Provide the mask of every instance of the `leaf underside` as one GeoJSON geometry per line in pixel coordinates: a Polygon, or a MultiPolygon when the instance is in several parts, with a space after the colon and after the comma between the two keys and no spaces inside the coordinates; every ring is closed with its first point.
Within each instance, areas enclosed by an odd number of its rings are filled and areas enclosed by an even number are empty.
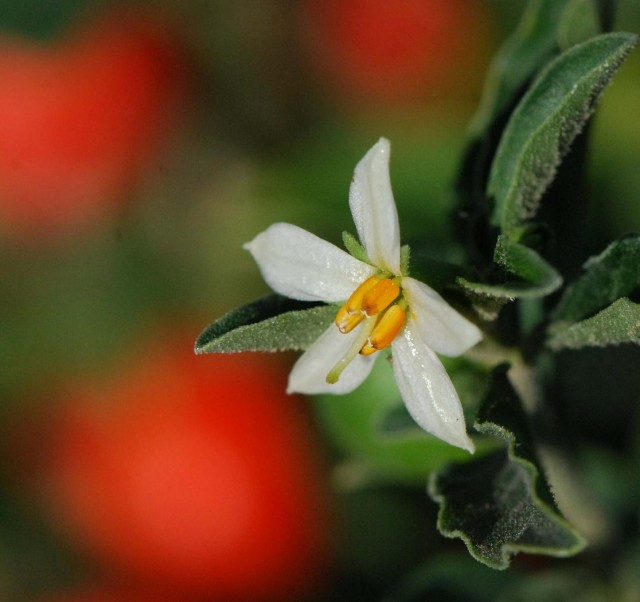
{"type": "Polygon", "coordinates": [[[248,351],[266,351],[303,350],[310,346],[329,326],[335,317],[337,306],[308,302],[296,301],[283,296],[274,294],[231,311],[207,327],[196,340],[195,349],[196,354],[213,353],[230,353],[248,351]]]}
{"type": "Polygon", "coordinates": [[[599,347],[628,343],[640,344],[640,306],[626,297],[640,289],[640,234],[631,234],[612,243],[599,255],[591,258],[585,263],[582,275],[568,287],[552,314],[553,320],[548,329],[549,337],[547,344],[553,350],[599,347]]]}
{"type": "Polygon", "coordinates": [[[494,370],[491,384],[480,408],[475,427],[480,433],[498,438],[507,444],[506,448],[463,464],[450,464],[442,471],[432,474],[429,485],[429,492],[432,498],[439,503],[438,528],[445,537],[462,539],[473,557],[492,568],[504,569],[509,566],[513,554],[524,552],[562,557],[574,555],[584,548],[585,542],[581,535],[560,515],[535,452],[524,412],[516,393],[507,378],[507,366],[500,366],[494,370]]]}
{"type": "Polygon", "coordinates": [[[586,347],[602,347],[628,343],[640,344],[640,304],[635,303],[624,297],[619,299],[592,317],[574,324],[558,332],[550,338],[548,345],[552,350],[571,349],[578,349],[586,347]]]}
{"type": "Polygon", "coordinates": [[[585,263],[582,275],[568,287],[553,313],[553,321],[572,323],[590,316],[620,298],[630,294],[640,287],[640,234],[631,234],[612,243],[599,255],[591,258],[585,263]]]}
{"type": "Polygon", "coordinates": [[[465,289],[473,293],[507,301],[516,298],[535,298],[545,296],[558,289],[562,283],[562,276],[534,250],[511,240],[505,236],[499,236],[494,253],[494,262],[508,272],[521,278],[519,281],[508,281],[497,284],[474,282],[461,278],[459,282],[465,289]]]}

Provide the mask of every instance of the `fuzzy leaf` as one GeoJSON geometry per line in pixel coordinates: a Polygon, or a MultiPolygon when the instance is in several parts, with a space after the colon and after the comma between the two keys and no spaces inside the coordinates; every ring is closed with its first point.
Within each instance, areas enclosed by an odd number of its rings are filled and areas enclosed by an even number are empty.
{"type": "Polygon", "coordinates": [[[451,464],[431,477],[429,487],[430,496],[440,504],[438,527],[446,537],[463,539],[471,555],[479,561],[493,568],[506,569],[513,554],[524,552],[563,557],[574,555],[586,546],[584,539],[559,513],[534,448],[526,417],[518,397],[507,377],[507,366],[500,366],[494,370],[491,384],[479,411],[475,426],[477,431],[505,441],[507,448],[463,464],[451,464]]]}
{"type": "Polygon", "coordinates": [[[568,287],[553,313],[553,321],[572,323],[583,319],[602,309],[617,299],[630,294],[640,287],[640,234],[632,234],[612,243],[599,255],[591,258],[585,263],[582,275],[568,287]]]}
{"type": "Polygon", "coordinates": [[[594,110],[598,98],[636,42],[637,36],[625,33],[613,33],[599,36],[568,50],[553,61],[535,81],[514,112],[502,137],[491,169],[487,192],[495,201],[491,222],[515,241],[522,235],[523,224],[536,214],[541,196],[554,178],[558,165],[594,110]]]}
{"type": "Polygon", "coordinates": [[[337,306],[297,301],[274,294],[231,311],[207,327],[199,336],[195,345],[196,354],[213,353],[229,353],[249,351],[303,350],[312,344],[329,325],[334,318],[337,310],[337,306]]]}
{"type": "Polygon", "coordinates": [[[583,320],[555,333],[548,342],[549,347],[555,350],[567,348],[576,349],[587,347],[601,347],[626,343],[640,344],[640,304],[633,303],[627,298],[622,297],[609,306],[590,318],[583,320]]]}
{"type": "Polygon", "coordinates": [[[515,298],[535,298],[545,296],[551,293],[561,286],[563,277],[534,250],[501,235],[498,239],[494,254],[494,262],[508,272],[522,278],[518,281],[506,281],[496,284],[473,282],[463,278],[459,278],[459,283],[467,290],[474,294],[504,300],[511,300],[515,298]]]}
{"type": "MultiPolygon", "coordinates": [[[[526,90],[526,86],[533,78],[559,51],[557,44],[557,29],[561,13],[569,0],[529,0],[516,29],[492,61],[479,108],[471,124],[471,139],[454,186],[458,200],[458,209],[456,213],[456,232],[467,251],[470,262],[483,272],[490,268],[495,241],[495,233],[489,222],[491,207],[486,191],[492,161],[509,116],[526,90]]],[[[478,307],[487,316],[496,314],[494,309],[484,310],[485,301],[480,301],[478,307]]]]}
{"type": "Polygon", "coordinates": [[[542,65],[552,57],[557,48],[556,30],[561,16],[569,0],[532,0],[528,5],[513,33],[498,52],[491,64],[479,108],[472,122],[472,130],[478,137],[500,113],[513,102],[515,96],[542,65]]]}

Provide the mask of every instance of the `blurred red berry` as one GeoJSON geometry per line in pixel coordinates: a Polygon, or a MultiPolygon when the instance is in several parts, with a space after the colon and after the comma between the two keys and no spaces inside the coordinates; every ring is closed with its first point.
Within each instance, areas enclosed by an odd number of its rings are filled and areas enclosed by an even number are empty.
{"type": "Polygon", "coordinates": [[[485,5],[475,0],[331,0],[303,0],[303,35],[311,60],[340,96],[351,96],[357,101],[372,104],[382,101],[395,102],[413,101],[429,97],[447,97],[479,82],[478,75],[487,59],[490,24],[485,5]]]}
{"type": "Polygon", "coordinates": [[[54,426],[54,444],[46,459],[45,480],[60,522],[74,541],[112,570],[137,582],[159,587],[160,591],[213,596],[213,600],[297,600],[318,578],[326,558],[328,525],[324,483],[318,455],[318,444],[304,417],[302,398],[285,396],[286,377],[276,357],[252,354],[195,357],[188,344],[182,341],[169,351],[153,345],[137,364],[106,387],[91,386],[76,390],[63,405],[54,426]]]}
{"type": "Polygon", "coordinates": [[[120,11],[90,23],[52,45],[38,45],[32,40],[10,37],[0,38],[0,225],[12,233],[41,235],[55,233],[93,219],[101,219],[129,189],[136,177],[155,154],[175,123],[179,98],[184,97],[185,61],[176,36],[167,26],[148,14],[120,11]]]}

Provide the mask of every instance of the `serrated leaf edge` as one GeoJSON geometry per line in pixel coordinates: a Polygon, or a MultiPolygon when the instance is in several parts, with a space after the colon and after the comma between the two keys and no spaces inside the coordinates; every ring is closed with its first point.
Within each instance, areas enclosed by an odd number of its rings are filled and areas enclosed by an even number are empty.
{"type": "Polygon", "coordinates": [[[495,564],[477,552],[471,538],[458,529],[447,531],[442,526],[442,518],[447,504],[445,496],[438,494],[436,484],[439,473],[435,472],[431,474],[428,481],[427,490],[430,497],[439,504],[437,523],[438,531],[445,537],[451,539],[458,538],[462,540],[473,558],[491,568],[505,571],[510,565],[512,556],[521,552],[533,554],[541,554],[561,558],[573,556],[583,550],[588,542],[571,524],[537,494],[536,481],[541,475],[544,479],[544,474],[533,464],[528,460],[517,455],[515,448],[516,442],[515,436],[512,432],[498,424],[490,422],[480,423],[476,421],[473,426],[476,430],[482,434],[502,439],[507,445],[507,451],[508,459],[523,467],[530,477],[531,481],[531,494],[535,501],[555,523],[566,529],[573,534],[576,540],[576,544],[570,548],[560,549],[547,548],[524,544],[506,543],[501,545],[501,564],[495,564]]]}

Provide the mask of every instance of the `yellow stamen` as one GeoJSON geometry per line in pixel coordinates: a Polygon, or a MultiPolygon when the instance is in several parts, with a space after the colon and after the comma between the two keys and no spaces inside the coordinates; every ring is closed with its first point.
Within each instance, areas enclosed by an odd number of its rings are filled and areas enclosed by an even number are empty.
{"type": "Polygon", "coordinates": [[[388,346],[402,329],[406,320],[406,302],[402,299],[394,304],[401,293],[399,278],[383,278],[372,276],[363,282],[351,295],[345,304],[337,313],[335,323],[342,334],[351,333],[364,320],[360,330],[346,352],[327,374],[326,382],[330,384],[336,383],[344,370],[358,354],[367,356],[388,346]]]}
{"type": "Polygon", "coordinates": [[[335,384],[338,380],[341,374],[348,365],[358,354],[360,350],[366,343],[376,324],[376,318],[367,318],[356,338],[343,356],[328,373],[326,377],[326,382],[330,384],[335,384]]]}
{"type": "Polygon", "coordinates": [[[352,331],[366,316],[362,310],[362,303],[365,295],[379,283],[381,279],[374,275],[363,282],[351,295],[343,307],[337,313],[335,322],[341,332],[345,334],[352,331]]]}
{"type": "Polygon", "coordinates": [[[391,305],[400,294],[400,287],[396,281],[391,279],[383,279],[376,283],[371,289],[367,291],[362,300],[361,309],[369,316],[376,315],[391,305]]]}
{"type": "Polygon", "coordinates": [[[336,316],[335,322],[341,333],[345,334],[350,332],[366,317],[364,313],[360,311],[354,312],[350,312],[345,305],[338,312],[336,316]]]}
{"type": "Polygon", "coordinates": [[[403,328],[406,321],[406,310],[397,304],[390,307],[377,321],[367,341],[361,349],[359,353],[366,356],[385,348],[393,341],[403,328]]]}

